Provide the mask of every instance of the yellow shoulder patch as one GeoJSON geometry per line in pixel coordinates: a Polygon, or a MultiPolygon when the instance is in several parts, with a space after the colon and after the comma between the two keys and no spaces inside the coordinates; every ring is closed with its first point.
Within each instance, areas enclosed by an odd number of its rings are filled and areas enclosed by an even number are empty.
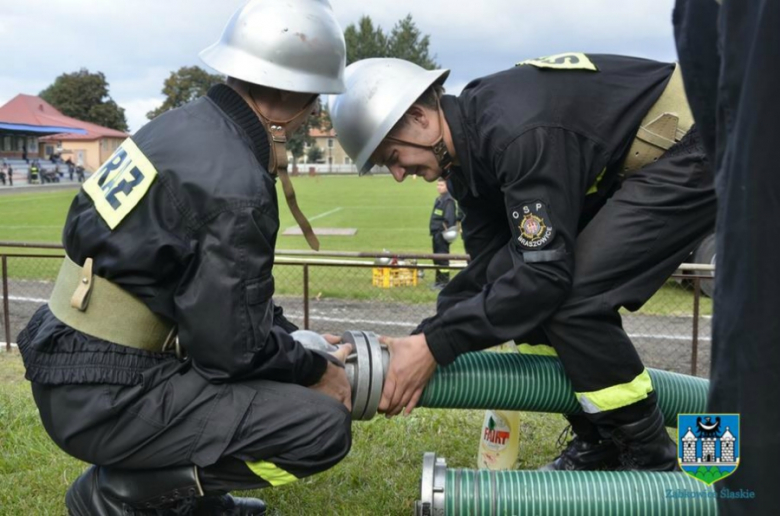
{"type": "Polygon", "coordinates": [[[148,159],[132,140],[128,137],[104,164],[84,183],[83,188],[93,201],[98,212],[112,230],[126,217],[145,195],[157,175],[157,171],[148,159]]]}
{"type": "Polygon", "coordinates": [[[584,53],[563,53],[554,55],[527,60],[516,63],[516,66],[529,65],[539,68],[571,70],[579,70],[598,71],[598,69],[584,53]]]}

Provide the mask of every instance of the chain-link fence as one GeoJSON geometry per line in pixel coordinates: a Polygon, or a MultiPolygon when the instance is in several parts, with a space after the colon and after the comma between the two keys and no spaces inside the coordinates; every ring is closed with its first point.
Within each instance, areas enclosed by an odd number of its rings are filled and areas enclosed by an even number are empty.
{"type": "MultiPolygon", "coordinates": [[[[302,328],[339,334],[347,330],[368,330],[387,335],[404,335],[414,329],[421,320],[435,313],[435,302],[438,291],[435,287],[435,267],[430,262],[431,255],[380,257],[366,253],[334,253],[334,259],[315,258],[305,252],[279,252],[274,271],[276,289],[275,303],[284,307],[286,317],[302,328]]],[[[708,266],[687,266],[673,275],[640,311],[623,313],[623,324],[647,366],[706,377],[709,373],[711,300],[700,292],[702,284],[708,292],[711,272],[700,272],[708,266]]],[[[2,253],[3,316],[0,320],[0,338],[11,344],[37,308],[48,301],[63,256],[61,250],[50,250],[54,254],[34,253],[2,253]]],[[[449,272],[454,275],[465,266],[465,256],[453,256],[449,272]]]]}

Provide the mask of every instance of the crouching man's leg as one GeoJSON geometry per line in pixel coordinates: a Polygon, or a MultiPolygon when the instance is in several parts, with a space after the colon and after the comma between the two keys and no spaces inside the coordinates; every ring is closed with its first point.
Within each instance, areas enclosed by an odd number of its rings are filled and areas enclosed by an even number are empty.
{"type": "Polygon", "coordinates": [[[256,381],[219,385],[210,384],[191,369],[183,374],[174,374],[153,385],[120,386],[88,385],[44,386],[33,383],[33,391],[45,428],[57,444],[70,455],[94,464],[73,483],[65,498],[70,516],[99,516],[132,513],[144,514],[243,515],[263,515],[266,507],[260,500],[230,497],[228,491],[282,485],[325,470],[336,464],[348,453],[351,443],[351,418],[345,407],[328,396],[302,386],[265,381],[256,381]]]}
{"type": "Polygon", "coordinates": [[[226,492],[239,489],[252,489],[281,486],[329,469],[335,465],[348,454],[351,444],[351,417],[345,406],[328,396],[301,386],[262,381],[257,381],[247,384],[257,390],[258,394],[222,457],[215,463],[202,469],[200,478],[204,489],[210,492],[226,492]]]}

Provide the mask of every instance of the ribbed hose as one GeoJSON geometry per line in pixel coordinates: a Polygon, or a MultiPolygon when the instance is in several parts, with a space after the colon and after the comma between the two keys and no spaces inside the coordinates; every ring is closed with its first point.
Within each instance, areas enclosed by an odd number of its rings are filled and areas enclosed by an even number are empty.
{"type": "Polygon", "coordinates": [[[661,516],[672,515],[701,516],[717,514],[716,493],[712,488],[682,473],[634,472],[557,472],[472,470],[446,469],[445,516],[540,515],[553,516],[618,515],[622,516],[643,515],[661,516]]]}
{"type": "MultiPolygon", "coordinates": [[[[452,364],[437,370],[424,392],[419,405],[432,408],[499,409],[569,414],[582,411],[559,360],[554,357],[508,353],[477,352],[462,355],[452,364]]],[[[678,413],[705,413],[709,380],[648,368],[658,399],[659,407],[665,418],[666,426],[676,427],[678,413]]]]}

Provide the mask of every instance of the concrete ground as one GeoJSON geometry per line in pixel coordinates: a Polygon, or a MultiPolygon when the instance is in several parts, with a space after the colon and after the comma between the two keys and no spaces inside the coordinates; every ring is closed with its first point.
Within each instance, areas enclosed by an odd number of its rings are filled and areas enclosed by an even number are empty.
{"type": "MultiPolygon", "coordinates": [[[[434,314],[435,304],[416,304],[359,300],[333,299],[311,299],[309,305],[309,328],[316,331],[340,334],[348,330],[360,330],[395,336],[407,335],[424,318],[434,314]]],[[[634,343],[647,366],[687,374],[691,372],[692,325],[693,319],[689,316],[663,316],[640,313],[626,314],[623,318],[624,327],[634,343]]],[[[9,280],[9,308],[11,341],[15,343],[18,333],[37,308],[46,302],[52,290],[52,282],[21,280],[9,280]]],[[[701,317],[699,324],[697,375],[706,377],[709,373],[710,351],[710,318],[701,317]]],[[[286,317],[303,328],[304,311],[302,297],[276,297],[276,303],[284,307],[286,317]]],[[[0,317],[0,341],[5,341],[5,330],[0,317]]]]}

